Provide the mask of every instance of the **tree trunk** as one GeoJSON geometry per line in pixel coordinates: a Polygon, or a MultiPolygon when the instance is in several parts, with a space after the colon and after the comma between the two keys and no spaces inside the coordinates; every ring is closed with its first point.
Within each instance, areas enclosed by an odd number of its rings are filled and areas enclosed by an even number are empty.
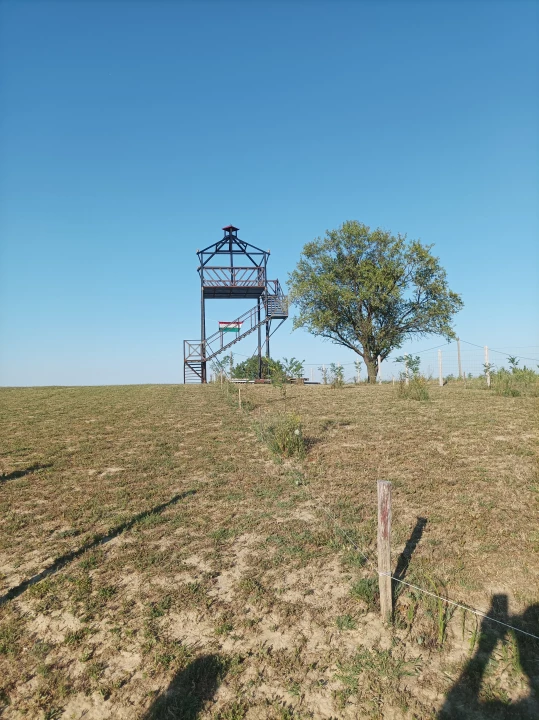
{"type": "Polygon", "coordinates": [[[376,383],[377,374],[378,368],[376,359],[367,358],[364,360],[367,368],[368,376],[368,383],[376,383]]]}

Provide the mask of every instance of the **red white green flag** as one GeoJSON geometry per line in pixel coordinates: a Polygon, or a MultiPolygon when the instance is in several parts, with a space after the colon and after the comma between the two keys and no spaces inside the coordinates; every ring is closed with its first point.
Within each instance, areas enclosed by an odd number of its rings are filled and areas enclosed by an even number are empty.
{"type": "Polygon", "coordinates": [[[219,330],[222,332],[234,332],[238,333],[240,330],[243,322],[237,321],[229,322],[223,321],[219,321],[219,330]]]}

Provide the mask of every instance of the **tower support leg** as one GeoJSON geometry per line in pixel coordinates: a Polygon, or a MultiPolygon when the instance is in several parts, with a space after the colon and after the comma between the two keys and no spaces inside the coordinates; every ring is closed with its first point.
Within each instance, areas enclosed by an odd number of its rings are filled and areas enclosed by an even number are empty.
{"type": "Polygon", "coordinates": [[[201,355],[202,359],[201,366],[201,383],[207,383],[206,372],[206,364],[205,360],[206,354],[206,344],[205,321],[205,306],[204,291],[202,286],[201,289],[201,355]]]}
{"type": "Polygon", "coordinates": [[[258,378],[261,379],[262,377],[262,349],[261,322],[261,301],[259,296],[257,304],[257,309],[258,317],[257,315],[258,325],[258,378]]]}

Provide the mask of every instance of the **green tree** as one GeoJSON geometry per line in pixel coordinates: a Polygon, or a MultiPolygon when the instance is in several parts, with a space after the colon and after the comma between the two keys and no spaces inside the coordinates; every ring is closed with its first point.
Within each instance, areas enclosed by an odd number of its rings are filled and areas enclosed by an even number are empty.
{"type": "Polygon", "coordinates": [[[384,361],[392,351],[411,338],[434,334],[450,339],[455,337],[451,319],[463,306],[460,296],[448,288],[445,271],[431,251],[432,245],[423,245],[418,241],[408,241],[406,237],[378,229],[371,231],[369,227],[356,221],[346,221],[339,229],[327,231],[325,236],[305,245],[296,268],[289,276],[290,298],[300,311],[294,322],[294,328],[303,327],[315,335],[329,339],[356,352],[365,361],[369,382],[376,382],[378,354],[384,361]]]}
{"type": "Polygon", "coordinates": [[[289,360],[285,357],[282,362],[282,366],[284,371],[287,377],[291,378],[298,379],[302,377],[304,373],[304,366],[305,360],[301,361],[293,357],[289,360]]]}
{"type": "MultiPolygon", "coordinates": [[[[420,373],[420,367],[421,359],[419,355],[415,356],[410,355],[398,356],[400,357],[395,358],[394,362],[399,363],[403,363],[405,367],[404,377],[410,376],[415,377],[419,377],[420,373]]],[[[401,376],[403,375],[401,372],[401,376]]]]}

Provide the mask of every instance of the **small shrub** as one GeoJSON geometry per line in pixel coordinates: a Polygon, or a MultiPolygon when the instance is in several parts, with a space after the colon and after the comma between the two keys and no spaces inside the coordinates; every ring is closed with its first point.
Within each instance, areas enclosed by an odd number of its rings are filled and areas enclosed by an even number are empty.
{"type": "Polygon", "coordinates": [[[344,385],[344,370],[340,364],[331,363],[330,368],[329,377],[332,389],[342,388],[344,385]]]}
{"type": "Polygon", "coordinates": [[[300,417],[294,414],[281,414],[268,417],[260,421],[258,428],[260,437],[266,442],[272,452],[279,456],[290,457],[296,456],[302,458],[305,454],[305,443],[302,431],[301,421],[300,417]]]}
{"type": "Polygon", "coordinates": [[[420,401],[429,401],[428,380],[425,376],[420,374],[420,356],[405,355],[396,358],[395,362],[400,362],[404,363],[406,370],[400,373],[399,384],[397,390],[398,397],[405,399],[410,399],[420,401]]]}
{"type": "Polygon", "coordinates": [[[325,366],[325,365],[318,368],[322,375],[322,382],[325,386],[326,385],[328,384],[328,380],[329,370],[325,366]]]}
{"type": "Polygon", "coordinates": [[[401,377],[397,389],[398,396],[403,399],[409,399],[419,401],[428,401],[430,398],[427,379],[423,376],[419,375],[414,375],[407,384],[405,378],[401,377]]]}

